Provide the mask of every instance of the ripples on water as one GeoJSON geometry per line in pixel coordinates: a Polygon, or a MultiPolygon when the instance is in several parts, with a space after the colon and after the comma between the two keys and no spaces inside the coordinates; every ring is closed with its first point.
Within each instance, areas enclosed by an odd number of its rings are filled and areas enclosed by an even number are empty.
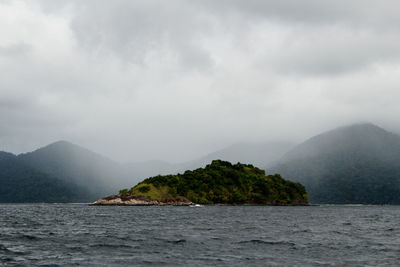
{"type": "Polygon", "coordinates": [[[303,207],[228,206],[186,207],[93,207],[84,205],[64,204],[34,204],[22,205],[0,204],[0,262],[6,266],[22,266],[26,265],[41,266],[75,265],[90,266],[142,265],[225,266],[313,266],[337,265],[362,266],[371,265],[398,266],[400,261],[400,206],[365,206],[357,207],[335,206],[303,207]]]}

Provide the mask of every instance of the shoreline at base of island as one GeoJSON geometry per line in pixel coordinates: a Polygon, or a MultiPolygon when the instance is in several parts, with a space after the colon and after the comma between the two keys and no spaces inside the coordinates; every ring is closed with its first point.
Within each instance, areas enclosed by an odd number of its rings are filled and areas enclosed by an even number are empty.
{"type": "MultiPolygon", "coordinates": [[[[192,202],[183,200],[170,200],[163,202],[164,201],[152,200],[147,198],[143,196],[136,196],[124,199],[117,195],[113,195],[98,200],[88,205],[93,206],[194,206],[200,204],[192,202]]],[[[205,204],[201,204],[201,206],[318,206],[318,205],[305,202],[301,202],[297,201],[292,203],[230,203],[221,203],[205,204]]]]}

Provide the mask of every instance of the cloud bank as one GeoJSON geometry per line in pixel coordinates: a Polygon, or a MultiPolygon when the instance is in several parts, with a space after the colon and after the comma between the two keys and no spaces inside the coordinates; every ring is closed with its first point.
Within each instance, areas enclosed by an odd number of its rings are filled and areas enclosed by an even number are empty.
{"type": "Polygon", "coordinates": [[[274,140],[300,141],[321,131],[345,124],[363,121],[376,123],[393,131],[400,132],[398,121],[400,92],[399,88],[400,62],[400,3],[396,1],[336,1],[332,2],[310,1],[210,1],[157,0],[113,1],[4,1],[0,2],[0,140],[0,149],[20,153],[63,138],[122,161],[138,161],[150,159],[162,159],[172,161],[185,161],[237,142],[262,142],[274,140]]]}

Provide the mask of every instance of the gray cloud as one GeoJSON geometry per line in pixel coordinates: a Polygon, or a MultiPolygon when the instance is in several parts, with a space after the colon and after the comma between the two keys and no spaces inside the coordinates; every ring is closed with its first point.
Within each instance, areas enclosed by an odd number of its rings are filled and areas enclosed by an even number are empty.
{"type": "Polygon", "coordinates": [[[333,2],[309,1],[185,1],[181,0],[93,1],[43,1],[0,1],[0,72],[4,74],[0,79],[0,149],[20,153],[60,139],[69,140],[122,161],[140,161],[148,159],[162,159],[174,161],[185,161],[237,142],[262,142],[281,139],[298,141],[335,126],[361,121],[370,121],[400,132],[396,116],[400,111],[397,101],[400,97],[398,79],[400,72],[400,33],[399,4],[395,1],[337,1],[333,2]]]}
{"type": "Polygon", "coordinates": [[[295,23],[317,25],[325,24],[328,25],[336,24],[351,27],[361,27],[376,28],[380,30],[399,30],[397,26],[400,22],[400,20],[397,14],[400,8],[400,4],[395,0],[390,0],[383,3],[372,0],[357,0],[347,1],[343,0],[326,2],[316,0],[294,1],[265,1],[251,0],[247,1],[233,0],[227,0],[217,1],[207,0],[199,3],[205,3],[211,9],[220,12],[235,12],[251,20],[258,20],[262,19],[277,20],[293,25],[295,23]]]}
{"type": "Polygon", "coordinates": [[[27,54],[31,49],[32,48],[28,45],[24,43],[13,43],[15,44],[11,44],[4,46],[0,46],[0,56],[3,57],[10,57],[23,56],[27,54]]]}
{"type": "Polygon", "coordinates": [[[89,1],[79,5],[73,18],[71,25],[79,42],[87,49],[96,53],[110,52],[125,61],[136,64],[145,64],[149,57],[153,55],[160,57],[165,56],[175,58],[186,68],[202,68],[212,65],[212,60],[206,52],[201,48],[201,38],[208,32],[207,27],[213,27],[206,20],[202,18],[202,14],[198,14],[196,9],[183,1],[172,1],[166,5],[164,1],[116,1],[112,3],[108,1],[89,1]]]}
{"type": "Polygon", "coordinates": [[[260,60],[266,62],[267,67],[284,73],[289,72],[335,74],[373,65],[377,61],[390,61],[399,56],[398,50],[400,22],[398,15],[400,5],[395,1],[389,1],[383,5],[373,1],[342,1],[326,3],[318,1],[291,2],[253,1],[205,1],[189,4],[184,1],[171,1],[167,5],[161,1],[98,1],[81,3],[72,21],[72,27],[80,43],[90,51],[97,53],[109,52],[118,55],[122,60],[137,64],[144,64],[152,55],[158,57],[169,57],[179,61],[184,69],[200,69],[215,68],[218,53],[213,46],[207,46],[207,41],[221,38],[220,36],[228,35],[233,40],[232,45],[247,47],[255,45],[247,42],[258,41],[258,51],[265,47],[260,60]],[[277,31],[280,35],[267,37],[277,31]]]}

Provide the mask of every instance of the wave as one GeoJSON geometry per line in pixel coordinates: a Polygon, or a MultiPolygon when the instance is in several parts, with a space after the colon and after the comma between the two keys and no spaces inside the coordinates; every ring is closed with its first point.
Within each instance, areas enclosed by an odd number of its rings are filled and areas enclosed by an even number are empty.
{"type": "Polygon", "coordinates": [[[247,240],[236,242],[239,244],[257,244],[274,245],[284,245],[295,246],[295,244],[291,242],[285,241],[268,241],[257,239],[253,239],[251,240],[247,240]]]}
{"type": "Polygon", "coordinates": [[[185,243],[188,241],[184,239],[182,239],[172,240],[160,238],[153,238],[156,240],[163,241],[163,242],[176,244],[185,243]]]}
{"type": "Polygon", "coordinates": [[[20,251],[14,251],[6,247],[5,245],[1,244],[0,245],[0,252],[2,252],[6,254],[13,255],[24,255],[28,254],[28,253],[20,251]]]}
{"type": "Polygon", "coordinates": [[[180,239],[178,240],[169,240],[166,242],[171,243],[177,244],[181,243],[185,243],[187,241],[184,239],[180,239]]]}
{"type": "Polygon", "coordinates": [[[133,246],[122,244],[107,244],[104,243],[100,244],[95,244],[89,246],[92,248],[134,248],[133,246]]]}
{"type": "Polygon", "coordinates": [[[22,239],[33,241],[34,240],[41,240],[42,238],[37,236],[25,234],[24,235],[20,235],[19,238],[22,239]]]}

